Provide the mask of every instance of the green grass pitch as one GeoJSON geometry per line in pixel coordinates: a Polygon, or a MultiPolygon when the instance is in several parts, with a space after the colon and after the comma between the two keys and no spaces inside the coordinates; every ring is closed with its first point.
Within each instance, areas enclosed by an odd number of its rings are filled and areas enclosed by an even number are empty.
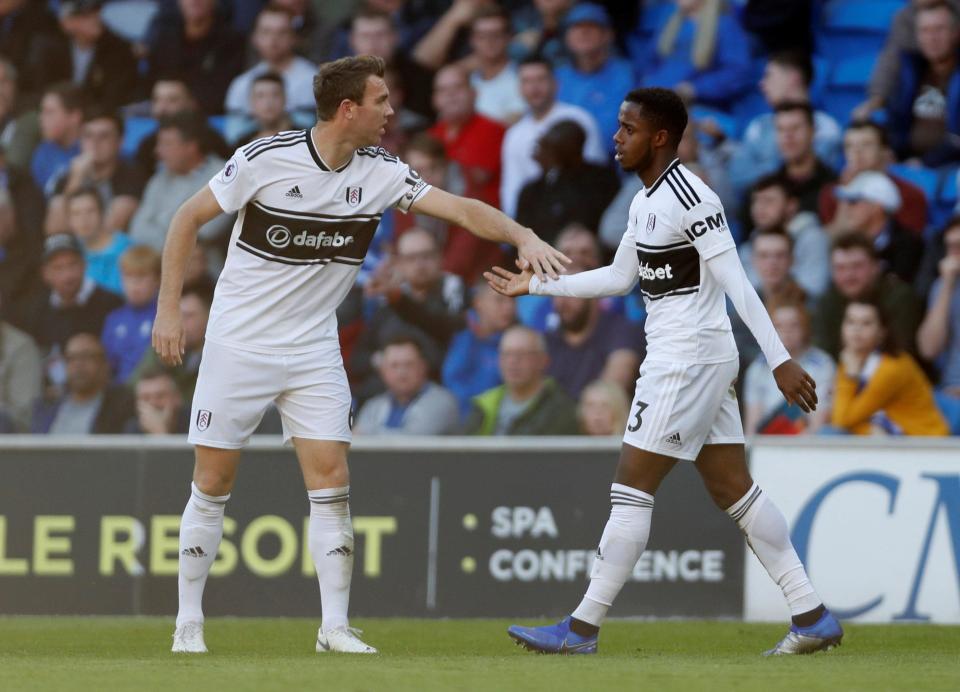
{"type": "Polygon", "coordinates": [[[376,656],[317,654],[313,651],[316,621],[305,619],[210,619],[206,626],[207,655],[171,655],[171,618],[0,617],[0,690],[191,690],[219,692],[322,689],[332,692],[360,691],[511,690],[558,692],[562,690],[721,690],[786,692],[790,690],[960,690],[960,627],[909,625],[848,625],[843,647],[829,652],[794,658],[763,659],[758,654],[784,634],[784,626],[710,621],[611,621],[604,627],[598,656],[538,656],[519,649],[505,634],[506,620],[359,620],[355,624],[364,629],[364,638],[384,652],[376,656]]]}

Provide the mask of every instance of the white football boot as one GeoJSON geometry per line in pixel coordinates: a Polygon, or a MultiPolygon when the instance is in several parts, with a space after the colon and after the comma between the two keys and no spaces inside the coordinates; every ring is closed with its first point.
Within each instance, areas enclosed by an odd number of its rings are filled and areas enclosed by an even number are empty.
{"type": "Polygon", "coordinates": [[[340,627],[325,632],[322,627],[318,631],[316,646],[316,653],[332,652],[369,654],[374,654],[378,653],[377,649],[363,642],[358,636],[362,632],[356,628],[346,627],[340,627]]]}
{"type": "Polygon", "coordinates": [[[207,649],[205,645],[203,631],[203,622],[197,621],[189,621],[176,627],[173,637],[173,645],[171,651],[178,653],[207,653],[207,649]]]}

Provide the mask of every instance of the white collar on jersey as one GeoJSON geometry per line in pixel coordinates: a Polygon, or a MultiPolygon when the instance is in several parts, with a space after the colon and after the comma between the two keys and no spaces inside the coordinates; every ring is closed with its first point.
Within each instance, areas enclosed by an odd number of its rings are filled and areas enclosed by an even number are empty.
{"type": "Polygon", "coordinates": [[[657,179],[646,191],[646,197],[649,198],[654,193],[664,180],[669,173],[680,165],[679,159],[675,158],[666,168],[657,179]]]}

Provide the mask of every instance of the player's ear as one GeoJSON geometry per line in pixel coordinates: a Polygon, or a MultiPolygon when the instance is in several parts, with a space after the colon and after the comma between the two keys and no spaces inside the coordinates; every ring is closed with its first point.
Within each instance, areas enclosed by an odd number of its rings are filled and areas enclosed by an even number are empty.
{"type": "Polygon", "coordinates": [[[348,120],[353,119],[355,109],[357,104],[350,99],[343,99],[340,103],[338,109],[348,120]]]}

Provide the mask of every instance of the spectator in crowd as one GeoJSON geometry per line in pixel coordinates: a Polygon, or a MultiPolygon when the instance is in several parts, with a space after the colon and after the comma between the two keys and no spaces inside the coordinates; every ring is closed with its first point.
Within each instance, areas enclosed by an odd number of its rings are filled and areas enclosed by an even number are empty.
{"type": "Polygon", "coordinates": [[[7,163],[19,169],[27,169],[34,149],[40,141],[39,121],[35,111],[25,106],[23,97],[18,87],[18,73],[16,67],[8,59],[0,57],[0,148],[7,163]]]}
{"type": "Polygon", "coordinates": [[[64,394],[56,400],[40,403],[33,414],[32,433],[58,435],[116,434],[123,432],[133,406],[132,397],[127,389],[121,386],[110,386],[109,368],[102,345],[96,336],[90,333],[80,332],[70,337],[65,344],[66,385],[64,394]]]}
{"type": "MultiPolygon", "coordinates": [[[[208,181],[222,169],[224,161],[204,150],[204,124],[194,115],[185,113],[168,117],[161,121],[158,131],[156,152],[157,160],[164,165],[148,181],[141,203],[130,224],[129,236],[135,243],[148,245],[161,252],[170,222],[182,202],[206,185],[208,181]]],[[[200,228],[201,241],[209,241],[228,231],[232,223],[232,216],[222,214],[200,228]]]]}
{"type": "Polygon", "coordinates": [[[137,246],[129,249],[121,256],[120,263],[125,304],[110,313],[106,318],[101,338],[115,383],[126,383],[150,346],[153,324],[156,314],[160,280],[160,254],[148,246],[137,246]]]}
{"type": "Polygon", "coordinates": [[[515,301],[494,291],[486,282],[481,280],[474,285],[472,291],[472,309],[467,316],[467,328],[454,335],[443,362],[442,381],[445,387],[457,397],[461,413],[467,415],[473,397],[501,383],[498,362],[500,341],[505,330],[516,321],[515,301]]]}
{"type": "MultiPolygon", "coordinates": [[[[461,227],[449,224],[437,218],[413,213],[404,215],[394,212],[389,215],[393,223],[393,231],[397,237],[412,227],[424,228],[433,234],[442,250],[442,266],[444,271],[458,275],[468,283],[478,278],[482,272],[503,261],[503,252],[498,244],[481,239],[461,227]]],[[[455,194],[464,194],[466,184],[458,163],[449,160],[443,143],[428,133],[421,133],[413,136],[407,147],[404,160],[430,184],[455,194]]]]}
{"type": "Polygon", "coordinates": [[[100,195],[104,211],[103,223],[110,230],[126,230],[138,205],[146,182],[144,175],[139,167],[122,159],[120,155],[124,128],[123,120],[114,112],[92,111],[85,117],[80,136],[80,153],[71,160],[69,164],[51,179],[50,186],[53,192],[49,200],[45,228],[47,234],[66,231],[68,227],[66,204],[67,196],[84,187],[94,187],[100,195]]]}
{"type": "Polygon", "coordinates": [[[554,297],[553,305],[559,319],[556,328],[548,331],[545,336],[550,360],[549,373],[572,399],[577,400],[585,386],[594,380],[599,379],[612,382],[627,391],[635,383],[637,371],[645,355],[645,340],[642,328],[618,314],[600,311],[597,299],[554,297]]]}
{"type": "Polygon", "coordinates": [[[510,46],[510,54],[516,59],[521,61],[532,56],[539,56],[553,64],[557,64],[567,57],[564,40],[564,19],[576,0],[535,0],[529,4],[522,4],[510,15],[515,33],[510,46]]]}
{"type": "Polygon", "coordinates": [[[606,380],[597,380],[587,385],[582,391],[577,410],[577,414],[580,424],[580,430],[583,434],[593,436],[619,436],[623,434],[629,410],[630,401],[620,386],[606,380]]]}
{"type": "Polygon", "coordinates": [[[86,276],[91,279],[100,287],[119,295],[123,293],[121,277],[120,262],[121,256],[130,245],[130,240],[126,235],[110,228],[104,223],[102,199],[98,191],[91,187],[82,187],[69,194],[67,204],[68,231],[77,237],[83,245],[86,264],[86,276]]]}
{"type": "Polygon", "coordinates": [[[821,8],[808,0],[747,0],[736,5],[741,25],[752,34],[753,44],[760,43],[767,54],[787,50],[810,54],[814,53],[813,26],[813,7],[821,8]]]}
{"type": "Polygon", "coordinates": [[[255,124],[252,128],[238,138],[237,144],[238,148],[250,143],[254,140],[275,135],[283,131],[296,129],[286,109],[285,87],[282,79],[278,74],[271,72],[266,72],[254,78],[251,85],[249,98],[251,114],[255,124]]]}
{"type": "MultiPolygon", "coordinates": [[[[154,83],[151,92],[150,116],[159,122],[168,117],[192,113],[196,118],[201,118],[200,108],[184,78],[172,75],[160,76],[154,83]]],[[[135,161],[146,175],[151,176],[156,172],[157,164],[156,156],[157,132],[155,131],[142,139],[137,148],[135,161]]],[[[204,150],[227,160],[233,152],[219,132],[204,122],[202,132],[204,150]]]]}
{"type": "Polygon", "coordinates": [[[466,430],[479,435],[565,435],[576,434],[579,428],[574,403],[547,373],[550,361],[543,335],[518,324],[506,330],[500,342],[499,361],[503,384],[488,390],[473,398],[473,407],[466,423],[466,430]]]}
{"type": "Polygon", "coordinates": [[[410,229],[397,240],[395,261],[381,266],[380,270],[368,280],[365,289],[368,297],[381,299],[383,303],[369,321],[352,354],[350,373],[360,383],[354,390],[355,396],[363,400],[383,390],[375,371],[375,355],[393,337],[401,334],[417,338],[429,366],[430,379],[439,380],[444,353],[453,335],[465,327],[465,293],[463,280],[442,270],[440,251],[434,235],[422,229],[410,229]]]}
{"type": "Polygon", "coordinates": [[[181,322],[184,333],[184,353],[180,365],[164,365],[152,348],[147,348],[139,364],[129,379],[133,384],[153,370],[160,369],[172,378],[184,402],[192,402],[201,360],[205,336],[213,294],[213,283],[203,281],[197,282],[185,282],[180,301],[181,322]]]}
{"type": "Polygon", "coordinates": [[[432,121],[435,115],[431,104],[432,97],[433,72],[410,56],[407,50],[401,50],[401,38],[395,18],[391,13],[370,8],[363,8],[356,12],[351,19],[349,39],[350,53],[358,55],[367,54],[381,57],[387,63],[387,67],[396,71],[404,88],[405,104],[414,112],[432,121]]]}
{"type": "MultiPolygon", "coordinates": [[[[851,119],[855,121],[868,119],[872,113],[881,107],[895,91],[898,85],[901,55],[914,53],[918,51],[916,24],[918,8],[937,2],[937,0],[911,0],[895,14],[883,49],[876,59],[868,86],[868,98],[854,109],[851,119]]],[[[955,10],[960,11],[960,0],[947,0],[955,10]]]]}
{"type": "Polygon", "coordinates": [[[828,421],[836,369],[834,361],[827,353],[811,345],[811,331],[810,316],[802,302],[775,302],[768,305],[773,323],[781,340],[793,360],[800,364],[810,375],[816,384],[818,403],[816,410],[805,414],[797,405],[789,405],[784,399],[762,354],[758,354],[746,370],[743,392],[746,435],[816,433],[828,421]]]}
{"type": "Polygon", "coordinates": [[[114,294],[96,286],[93,280],[85,276],[85,263],[82,244],[76,237],[68,233],[49,235],[44,244],[42,276],[48,290],[23,312],[26,320],[26,331],[32,336],[44,354],[54,347],[61,348],[71,336],[80,332],[100,334],[107,315],[122,304],[122,300],[114,294]]]}
{"type": "Polygon", "coordinates": [[[739,253],[749,279],[756,289],[761,287],[761,281],[752,258],[754,250],[753,238],[766,230],[786,228],[793,246],[792,276],[809,298],[818,298],[827,289],[830,280],[829,269],[830,239],[820,226],[816,214],[810,211],[800,211],[799,202],[793,187],[783,176],[773,174],[759,178],[752,188],[750,198],[750,217],[753,229],[747,241],[740,246],[739,253]]]}
{"type": "Polygon", "coordinates": [[[618,115],[623,96],[637,84],[633,68],[629,62],[616,54],[613,31],[607,11],[598,4],[584,2],[574,6],[565,18],[565,44],[570,55],[570,62],[559,67],[556,72],[559,100],[578,106],[589,112],[598,123],[602,142],[606,145],[608,154],[613,155],[614,147],[613,137],[618,127],[618,115]]]}
{"type": "Polygon", "coordinates": [[[609,167],[584,162],[582,154],[585,138],[584,130],[573,120],[562,120],[552,125],[539,139],[534,156],[542,171],[541,176],[525,185],[520,193],[516,217],[519,224],[535,229],[538,235],[551,244],[563,228],[570,223],[580,223],[590,228],[597,228],[604,211],[613,200],[619,188],[619,178],[609,167]]]}
{"type": "Polygon", "coordinates": [[[237,117],[239,125],[247,123],[253,114],[251,110],[251,97],[254,78],[269,72],[280,75],[285,86],[286,104],[291,112],[309,118],[315,116],[316,105],[313,92],[313,80],[318,66],[294,52],[296,40],[293,24],[293,15],[289,10],[275,3],[270,3],[258,14],[251,41],[259,60],[253,67],[234,78],[227,91],[224,107],[228,114],[237,117]]]}
{"type": "Polygon", "coordinates": [[[470,25],[470,46],[472,52],[466,63],[471,67],[470,82],[476,94],[476,109],[478,113],[509,126],[520,118],[526,109],[526,105],[520,93],[519,80],[515,63],[510,59],[508,51],[511,35],[510,18],[503,9],[492,6],[477,11],[470,25]]]}
{"type": "Polygon", "coordinates": [[[49,87],[44,93],[41,103],[39,118],[42,141],[36,147],[31,158],[30,169],[34,180],[40,190],[46,190],[47,182],[63,167],[68,166],[72,158],[80,153],[79,137],[83,119],[83,97],[79,88],[67,82],[62,82],[49,87]]]}
{"type": "Polygon", "coordinates": [[[506,214],[512,217],[516,216],[519,195],[524,185],[538,177],[542,172],[534,157],[534,152],[539,138],[555,123],[561,120],[573,120],[584,129],[586,136],[583,154],[584,159],[594,164],[605,165],[608,161],[605,144],[601,141],[596,121],[588,112],[579,107],[556,100],[557,86],[551,63],[542,57],[532,57],[521,61],[518,70],[521,93],[529,109],[528,113],[508,129],[503,141],[500,198],[501,207],[506,214]]]}
{"type": "Polygon", "coordinates": [[[720,108],[727,108],[750,86],[750,66],[749,39],[732,12],[726,10],[720,0],[676,0],[677,8],[658,33],[656,42],[648,52],[643,64],[636,66],[643,77],[643,86],[673,88],[687,103],[696,102],[720,108]]]}
{"type": "Polygon", "coordinates": [[[854,231],[862,234],[874,243],[878,255],[887,270],[891,271],[906,282],[912,282],[917,273],[923,254],[922,240],[899,225],[895,216],[901,206],[901,200],[897,188],[886,174],[874,171],[866,171],[859,174],[847,184],[836,188],[834,193],[840,203],[831,228],[841,231],[854,231]]]}
{"type": "Polygon", "coordinates": [[[411,435],[440,435],[454,433],[460,424],[456,398],[448,390],[428,380],[428,366],[418,341],[412,338],[400,336],[390,340],[383,348],[379,366],[380,375],[386,387],[386,391],[368,400],[360,410],[355,423],[355,431],[360,435],[406,434],[411,435]]]}
{"type": "Polygon", "coordinates": [[[88,102],[97,104],[107,110],[114,110],[135,100],[138,96],[138,72],[137,59],[130,45],[104,25],[101,15],[102,0],[62,0],[60,4],[60,25],[68,40],[61,45],[64,50],[57,56],[50,56],[51,60],[63,61],[63,70],[75,85],[82,89],[88,102]]]}
{"type": "MultiPolygon", "coordinates": [[[[773,110],[755,116],[747,125],[740,141],[734,147],[734,152],[729,165],[731,181],[737,192],[743,191],[762,176],[776,171],[783,163],[777,142],[773,110]]],[[[809,55],[795,51],[785,51],[770,55],[759,86],[770,109],[791,101],[810,102],[810,86],[814,76],[813,64],[809,55]]],[[[840,161],[842,130],[836,120],[824,111],[816,110],[813,115],[814,119],[813,147],[819,159],[834,167],[840,161]]]]}
{"type": "Polygon", "coordinates": [[[435,20],[429,30],[414,46],[411,55],[416,62],[431,70],[435,71],[452,62],[453,58],[462,56],[452,56],[451,51],[454,47],[461,48],[464,44],[465,33],[477,12],[494,4],[487,0],[452,0],[443,12],[436,12],[435,20]]]}
{"type": "Polygon", "coordinates": [[[450,65],[439,70],[434,79],[433,104],[438,116],[436,123],[429,132],[444,144],[448,158],[457,163],[465,181],[465,196],[479,199],[495,207],[499,207],[499,194],[501,167],[501,151],[505,130],[501,124],[477,113],[475,109],[475,93],[470,85],[468,74],[458,65],[450,65]]]}
{"type": "Polygon", "coordinates": [[[831,422],[834,427],[853,434],[910,435],[942,436],[948,434],[947,424],[935,403],[932,389],[924,373],[910,355],[900,349],[885,309],[877,302],[861,299],[852,301],[845,308],[842,326],[842,350],[839,357],[831,422]]]}
{"type": "Polygon", "coordinates": [[[943,232],[945,255],[938,265],[939,277],[934,281],[928,300],[928,309],[917,335],[918,350],[922,357],[937,364],[940,371],[940,387],[943,393],[960,402],[960,280],[960,217],[954,217],[943,232]]]}
{"type": "Polygon", "coordinates": [[[960,132],[960,72],[957,65],[960,58],[960,15],[957,8],[944,0],[918,6],[916,13],[916,37],[918,53],[902,53],[896,86],[886,101],[887,128],[894,151],[902,159],[918,159],[928,166],[938,166],[960,159],[960,145],[956,142],[960,132]]]}
{"type": "Polygon", "coordinates": [[[3,300],[0,295],[0,432],[25,432],[29,430],[33,406],[41,394],[42,376],[42,365],[39,351],[30,336],[5,321],[2,314],[3,300]]]}
{"type": "Polygon", "coordinates": [[[814,344],[836,359],[841,349],[841,326],[846,307],[849,302],[875,296],[892,320],[890,328],[899,343],[909,350],[913,350],[920,312],[916,297],[910,286],[891,273],[884,273],[873,242],[860,233],[847,233],[836,238],[832,244],[830,257],[832,285],[817,304],[814,322],[814,344]]]}
{"type": "Polygon", "coordinates": [[[812,107],[806,102],[787,101],[776,106],[774,118],[777,144],[783,163],[777,172],[794,186],[799,204],[800,210],[816,212],[819,195],[823,187],[833,182],[836,178],[834,171],[818,157],[813,145],[814,141],[814,117],[812,107]]]}
{"type": "Polygon", "coordinates": [[[232,79],[242,71],[245,53],[244,38],[233,31],[218,13],[216,0],[178,0],[179,13],[172,14],[158,13],[150,32],[152,39],[149,48],[148,61],[152,78],[157,79],[162,75],[177,74],[182,75],[202,112],[209,115],[222,113],[227,90],[232,79]]]}
{"type": "MultiPolygon", "coordinates": [[[[792,238],[782,226],[770,226],[759,230],[755,230],[750,241],[751,250],[750,255],[752,275],[756,278],[755,287],[760,298],[769,309],[771,305],[784,303],[789,304],[804,304],[808,298],[804,290],[793,277],[791,272],[795,255],[795,250],[792,238]]],[[[742,369],[747,367],[761,352],[749,329],[736,311],[731,310],[729,316],[735,340],[737,344],[742,369]]]]}
{"type": "MultiPolygon", "coordinates": [[[[922,234],[927,224],[927,201],[924,192],[914,184],[887,171],[887,166],[893,159],[886,132],[880,125],[870,121],[850,123],[844,134],[843,143],[845,167],[841,170],[837,184],[848,184],[861,173],[869,171],[885,173],[896,186],[902,203],[895,215],[896,222],[904,228],[917,235],[922,234]]],[[[819,214],[824,224],[830,225],[836,216],[837,200],[835,193],[835,184],[823,187],[819,201],[819,214]]]]}
{"type": "Polygon", "coordinates": [[[135,401],[135,415],[127,424],[124,432],[131,434],[161,435],[170,434],[186,434],[189,430],[190,410],[184,405],[184,401],[171,375],[163,369],[157,368],[144,372],[134,387],[135,401]]]}
{"type": "Polygon", "coordinates": [[[69,78],[69,74],[62,71],[62,66],[49,60],[50,55],[60,51],[64,40],[56,19],[50,12],[46,3],[33,0],[4,0],[0,5],[0,55],[16,66],[19,72],[19,84],[21,92],[27,102],[34,103],[45,88],[57,81],[69,78]]]}

